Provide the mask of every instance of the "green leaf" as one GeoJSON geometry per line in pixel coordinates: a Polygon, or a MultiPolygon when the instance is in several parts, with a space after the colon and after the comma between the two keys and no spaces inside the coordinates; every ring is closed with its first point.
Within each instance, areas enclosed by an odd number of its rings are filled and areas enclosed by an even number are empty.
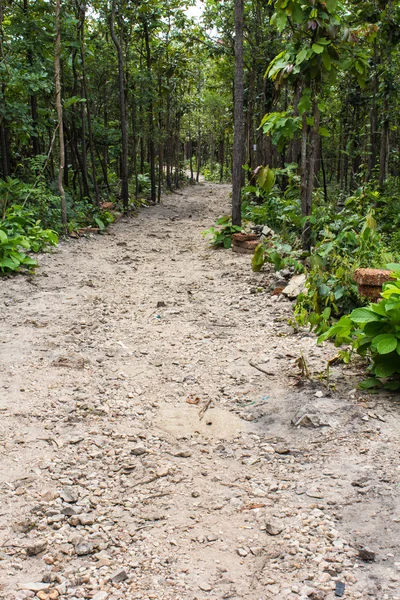
{"type": "Polygon", "coordinates": [[[103,221],[98,217],[96,216],[94,219],[94,220],[98,226],[100,231],[103,231],[105,229],[105,225],[103,221]]]}
{"type": "Polygon", "coordinates": [[[373,378],[369,378],[360,382],[359,387],[361,389],[370,389],[377,388],[382,386],[381,382],[377,379],[373,378]]]}
{"type": "Polygon", "coordinates": [[[260,169],[258,173],[257,182],[262,189],[267,192],[271,191],[275,183],[276,176],[274,171],[267,166],[260,169]]]}
{"type": "Polygon", "coordinates": [[[371,310],[366,308],[360,308],[352,311],[350,317],[352,321],[358,324],[368,323],[372,321],[379,321],[381,320],[379,316],[371,310]]]}
{"type": "Polygon", "coordinates": [[[400,356],[391,354],[386,356],[378,356],[375,360],[373,371],[377,377],[389,377],[396,373],[400,372],[400,356]]]}
{"type": "Polygon", "coordinates": [[[386,338],[381,340],[377,345],[377,350],[379,354],[383,355],[388,354],[392,352],[397,349],[398,342],[397,338],[393,335],[388,335],[386,338]]]}
{"type": "Polygon", "coordinates": [[[232,244],[232,236],[229,235],[224,238],[224,240],[223,245],[225,249],[227,249],[231,248],[232,244]]]}
{"type": "Polygon", "coordinates": [[[300,115],[301,115],[305,114],[303,113],[309,110],[311,106],[311,99],[309,95],[303,93],[303,94],[298,103],[298,104],[297,108],[300,115]]]}
{"type": "Polygon", "coordinates": [[[383,321],[373,321],[375,322],[370,322],[365,325],[364,329],[364,333],[368,336],[375,337],[385,332],[382,331],[387,327],[387,322],[383,321]]]}
{"type": "Polygon", "coordinates": [[[308,48],[304,47],[303,47],[297,55],[296,58],[296,65],[300,65],[301,64],[306,60],[308,53],[308,48]]]}
{"type": "Polygon", "coordinates": [[[387,269],[395,273],[396,275],[396,276],[400,277],[400,264],[396,263],[390,263],[386,265],[386,269],[387,269]]]}
{"type": "Polygon", "coordinates": [[[327,9],[329,12],[329,13],[333,13],[337,8],[338,2],[338,0],[325,0],[325,4],[327,9]]]}
{"type": "Polygon", "coordinates": [[[320,128],[319,126],[319,134],[324,137],[329,137],[330,135],[330,134],[329,130],[325,127],[321,126],[320,128]]]}
{"type": "Polygon", "coordinates": [[[5,243],[7,242],[8,238],[7,234],[1,229],[0,230],[0,243],[4,244],[5,243]]]}
{"type": "Polygon", "coordinates": [[[315,54],[322,54],[324,51],[324,47],[319,44],[315,43],[313,44],[312,45],[312,49],[315,54]]]}
{"type": "Polygon", "coordinates": [[[253,255],[252,260],[252,270],[255,272],[259,272],[264,264],[264,248],[262,244],[259,244],[256,249],[253,255]]]}
{"type": "Polygon", "coordinates": [[[4,258],[0,263],[0,268],[4,268],[8,269],[12,271],[16,271],[18,269],[19,265],[19,263],[16,263],[9,258],[4,258]]]}
{"type": "Polygon", "coordinates": [[[326,51],[324,51],[322,55],[322,60],[323,64],[327,71],[330,71],[332,67],[332,65],[330,57],[328,52],[326,51]]]}
{"type": "Polygon", "coordinates": [[[384,388],[385,390],[392,391],[398,391],[400,388],[400,381],[392,381],[385,383],[384,388]]]}

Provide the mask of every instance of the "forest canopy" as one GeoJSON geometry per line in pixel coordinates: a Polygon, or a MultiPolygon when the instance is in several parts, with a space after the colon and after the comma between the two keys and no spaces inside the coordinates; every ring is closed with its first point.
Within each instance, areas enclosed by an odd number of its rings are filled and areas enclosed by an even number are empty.
{"type": "MultiPolygon", "coordinates": [[[[113,218],[108,206],[111,202],[126,212],[146,202],[159,202],[163,191],[172,191],[187,181],[198,182],[200,177],[219,182],[231,181],[232,169],[239,179],[240,220],[252,217],[252,204],[260,220],[297,236],[306,252],[318,242],[318,214],[343,215],[342,208],[351,206],[353,217],[365,218],[371,211],[388,247],[398,252],[400,237],[396,232],[400,205],[399,173],[399,70],[400,6],[392,1],[245,0],[204,1],[201,19],[192,18],[194,1],[182,0],[117,0],[81,2],[77,0],[6,0],[0,6],[0,215],[5,236],[21,235],[34,225],[41,231],[71,232],[90,226],[105,228],[113,218]],[[235,67],[238,63],[238,18],[241,22],[243,99],[234,119],[240,95],[235,87],[235,67]],[[268,167],[274,175],[271,189],[258,185],[255,170],[268,167]],[[243,132],[234,153],[234,131],[240,119],[243,132]]],[[[12,267],[9,256],[3,271],[12,267]]]]}

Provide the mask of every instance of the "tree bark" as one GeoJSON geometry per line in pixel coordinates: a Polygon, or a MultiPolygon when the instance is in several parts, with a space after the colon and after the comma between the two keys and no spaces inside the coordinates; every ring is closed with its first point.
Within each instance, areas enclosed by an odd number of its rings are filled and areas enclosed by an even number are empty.
{"type": "Polygon", "coordinates": [[[234,6],[235,16],[235,57],[234,112],[234,137],[233,160],[232,193],[232,225],[241,226],[241,199],[242,169],[244,157],[244,128],[243,117],[244,95],[243,72],[243,37],[244,15],[244,0],[235,0],[234,6]]]}
{"type": "Polygon", "coordinates": [[[116,0],[113,0],[110,18],[110,34],[117,51],[118,59],[119,91],[119,97],[120,111],[122,144],[121,163],[121,195],[124,212],[128,212],[129,204],[128,170],[128,139],[127,128],[126,105],[125,87],[124,78],[124,59],[121,45],[116,35],[115,28],[116,0]]]}
{"type": "MultiPolygon", "coordinates": [[[[82,105],[86,111],[86,116],[88,129],[89,145],[92,167],[92,174],[95,202],[98,207],[100,204],[100,199],[97,179],[97,175],[94,144],[91,118],[90,101],[88,95],[85,58],[85,12],[85,6],[81,5],[80,13],[81,31],[81,47],[80,47],[82,71],[82,96],[86,99],[86,103],[82,105]]],[[[84,112],[82,117],[84,120],[84,112]]]]}
{"type": "MultiPolygon", "coordinates": [[[[2,175],[4,179],[10,175],[10,156],[9,143],[8,128],[4,116],[0,116],[0,145],[1,157],[2,175]]],[[[3,2],[0,0],[0,60],[3,60],[4,53],[3,44],[3,30],[4,8],[3,2]]],[[[3,101],[5,102],[6,85],[2,81],[1,88],[3,101]]]]}
{"type": "Polygon", "coordinates": [[[150,43],[148,25],[147,21],[144,21],[144,30],[146,53],[146,60],[150,91],[149,112],[148,116],[149,130],[149,148],[150,168],[151,190],[151,201],[156,204],[157,198],[156,184],[155,163],[155,152],[154,129],[154,125],[153,104],[151,84],[152,82],[152,65],[150,43]]]}
{"type": "Polygon", "coordinates": [[[63,120],[63,112],[61,94],[60,58],[61,48],[61,20],[60,15],[61,9],[60,0],[56,0],[56,33],[55,56],[55,76],[56,102],[58,122],[59,138],[59,159],[58,182],[58,188],[61,200],[61,215],[64,232],[66,233],[67,229],[67,216],[65,194],[63,186],[63,174],[65,162],[64,143],[63,120]]]}

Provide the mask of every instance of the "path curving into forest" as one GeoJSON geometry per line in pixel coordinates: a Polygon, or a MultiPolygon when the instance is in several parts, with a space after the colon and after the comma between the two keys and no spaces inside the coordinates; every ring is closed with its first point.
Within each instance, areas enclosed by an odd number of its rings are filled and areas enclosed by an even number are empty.
{"type": "Polygon", "coordinates": [[[334,599],[336,586],[345,583],[345,599],[399,599],[400,507],[398,489],[399,408],[393,398],[361,398],[346,381],[339,366],[331,373],[338,389],[334,395],[320,383],[301,380],[296,362],[302,350],[311,371],[321,372],[333,349],[316,347],[315,338],[305,332],[295,333],[288,323],[291,304],[262,290],[268,275],[251,273],[249,256],[211,250],[200,234],[218,215],[229,211],[229,187],[206,183],[165,198],[162,205],[143,209],[138,218],[121,220],[105,235],[64,242],[54,253],[43,256],[37,276],[0,280],[0,598],[63,598],[189,600],[201,599],[274,600],[334,599]],[[358,555],[359,546],[368,546],[377,554],[374,562],[364,562],[358,555]],[[305,423],[311,414],[311,427],[293,427],[292,419],[305,423]]]}

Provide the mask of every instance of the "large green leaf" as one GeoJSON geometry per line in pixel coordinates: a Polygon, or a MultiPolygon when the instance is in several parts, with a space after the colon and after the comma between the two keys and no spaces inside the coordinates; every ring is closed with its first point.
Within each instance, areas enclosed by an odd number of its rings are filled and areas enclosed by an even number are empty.
{"type": "Polygon", "coordinates": [[[264,264],[265,260],[264,259],[264,248],[262,244],[259,244],[256,249],[253,255],[252,260],[252,270],[255,272],[259,272],[264,264]]]}
{"type": "Polygon", "coordinates": [[[276,176],[274,171],[267,166],[260,169],[258,173],[257,182],[258,184],[263,190],[268,192],[271,191],[275,183],[276,176]]]}
{"type": "Polygon", "coordinates": [[[397,349],[398,342],[397,338],[393,335],[388,335],[384,338],[386,339],[381,339],[377,345],[377,350],[379,354],[383,355],[388,354],[392,352],[397,349]]]}
{"type": "Polygon", "coordinates": [[[373,371],[377,377],[389,377],[396,373],[400,373],[400,356],[396,353],[380,356],[376,357],[374,366],[373,371]]]}
{"type": "Polygon", "coordinates": [[[380,334],[387,333],[383,330],[388,326],[387,322],[383,321],[374,321],[366,324],[364,328],[364,333],[368,336],[372,336],[374,337],[379,335],[380,334]]]}
{"type": "Polygon", "coordinates": [[[312,50],[313,50],[315,54],[322,54],[324,50],[324,46],[323,46],[319,44],[316,43],[312,44],[312,50]]]}
{"type": "Polygon", "coordinates": [[[358,324],[368,323],[374,321],[379,321],[381,320],[380,316],[373,311],[367,308],[360,308],[352,311],[350,317],[352,321],[358,324]]]}

